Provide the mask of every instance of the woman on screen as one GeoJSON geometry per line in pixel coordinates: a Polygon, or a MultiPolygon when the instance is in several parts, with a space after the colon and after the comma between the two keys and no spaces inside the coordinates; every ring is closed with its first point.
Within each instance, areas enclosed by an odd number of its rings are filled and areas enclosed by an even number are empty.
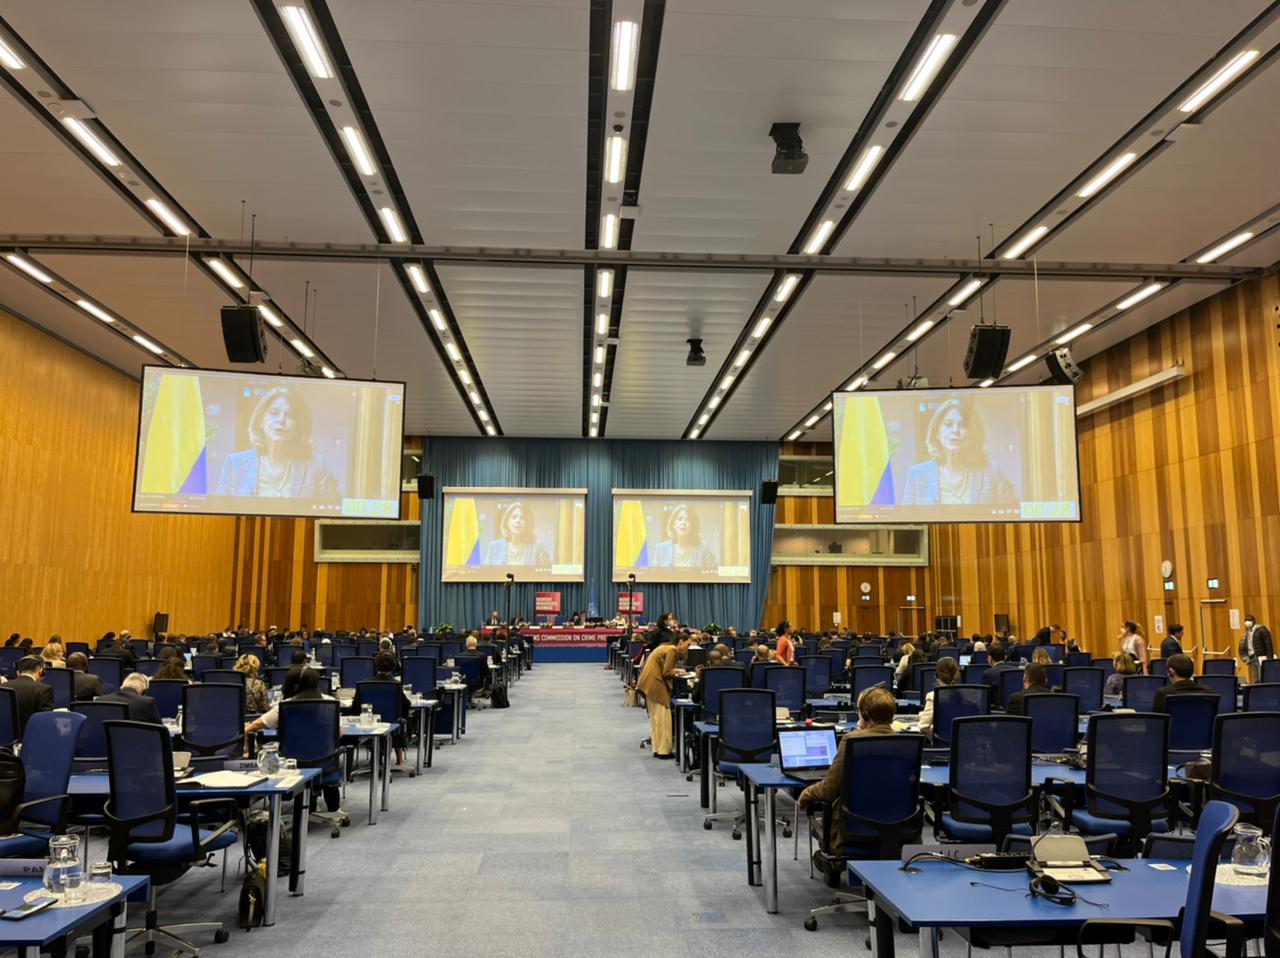
{"type": "Polygon", "coordinates": [[[484,566],[538,566],[545,567],[551,564],[547,550],[540,545],[535,536],[532,510],[524,500],[516,500],[506,507],[500,518],[498,526],[498,537],[489,543],[485,551],[484,566]]]}
{"type": "Polygon", "coordinates": [[[288,386],[278,386],[265,393],[256,405],[250,418],[248,431],[251,448],[227,456],[214,494],[222,495],[333,500],[341,498],[337,482],[311,446],[312,419],[309,410],[300,395],[288,386]]]}
{"type": "Polygon", "coordinates": [[[699,520],[686,504],[679,504],[669,512],[665,525],[665,539],[656,545],[654,565],[661,567],[703,568],[713,568],[717,566],[715,557],[701,541],[699,520]]]}
{"type": "Polygon", "coordinates": [[[1000,473],[998,465],[987,456],[985,449],[985,428],[981,418],[968,401],[949,399],[938,406],[929,424],[926,435],[926,446],[931,458],[910,467],[907,472],[903,505],[939,505],[1016,504],[1016,495],[1012,484],[1000,473]]]}

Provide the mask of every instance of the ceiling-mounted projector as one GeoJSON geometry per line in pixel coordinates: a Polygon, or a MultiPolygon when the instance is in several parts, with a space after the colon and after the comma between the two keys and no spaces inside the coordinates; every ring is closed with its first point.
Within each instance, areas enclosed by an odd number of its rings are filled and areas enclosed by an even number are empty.
{"type": "Polygon", "coordinates": [[[805,169],[809,158],[803,147],[803,143],[798,131],[800,123],[775,123],[771,126],[769,134],[776,144],[776,150],[771,169],[773,174],[801,174],[805,169]]]}
{"type": "Polygon", "coordinates": [[[691,366],[704,366],[706,363],[706,358],[702,348],[702,339],[698,338],[691,338],[686,341],[689,346],[689,350],[686,360],[686,365],[691,366]]]}

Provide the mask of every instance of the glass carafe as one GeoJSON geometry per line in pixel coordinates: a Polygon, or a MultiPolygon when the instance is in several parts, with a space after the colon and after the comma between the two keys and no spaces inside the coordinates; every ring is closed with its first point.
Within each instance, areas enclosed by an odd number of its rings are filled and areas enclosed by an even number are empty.
{"type": "Polygon", "coordinates": [[[279,747],[275,742],[261,746],[257,758],[257,765],[259,773],[270,777],[278,774],[280,769],[279,747]]]}
{"type": "Polygon", "coordinates": [[[375,723],[372,704],[362,704],[359,720],[359,726],[362,728],[372,728],[375,723]]]}
{"type": "Polygon", "coordinates": [[[1232,866],[1237,874],[1245,877],[1266,878],[1270,864],[1270,843],[1260,828],[1247,824],[1237,824],[1234,830],[1235,841],[1231,857],[1232,866]]]}
{"type": "Polygon", "coordinates": [[[79,901],[82,896],[82,886],[83,870],[79,854],[79,842],[76,836],[58,835],[50,838],[48,845],[49,860],[43,874],[43,883],[46,890],[51,894],[71,902],[79,901]]]}

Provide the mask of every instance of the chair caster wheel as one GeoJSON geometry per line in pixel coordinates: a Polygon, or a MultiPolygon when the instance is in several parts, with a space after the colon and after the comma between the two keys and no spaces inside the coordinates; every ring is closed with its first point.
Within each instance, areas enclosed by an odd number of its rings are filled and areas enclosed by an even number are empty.
{"type": "Polygon", "coordinates": [[[792,838],[792,830],[789,828],[784,828],[783,833],[783,838],[792,838]]]}
{"type": "Polygon", "coordinates": [[[804,921],[804,928],[809,931],[816,931],[818,927],[818,923],[816,917],[812,916],[807,916],[804,921]]]}
{"type": "Polygon", "coordinates": [[[229,939],[229,932],[225,929],[219,929],[214,934],[214,942],[220,944],[227,942],[229,939]]]}
{"type": "Polygon", "coordinates": [[[335,839],[339,838],[341,833],[340,829],[335,827],[331,830],[330,835],[331,839],[335,839]]]}
{"type": "Polygon", "coordinates": [[[341,819],[340,823],[342,827],[349,827],[351,824],[351,819],[349,816],[345,816],[341,819]]]}
{"type": "Polygon", "coordinates": [[[734,830],[732,833],[733,840],[738,841],[742,839],[742,833],[738,830],[734,830]]]}
{"type": "Polygon", "coordinates": [[[704,820],[703,826],[705,830],[711,830],[714,824],[709,820],[704,820]]]}
{"type": "Polygon", "coordinates": [[[864,938],[864,946],[866,950],[871,950],[871,941],[870,937],[864,938]]]}
{"type": "Polygon", "coordinates": [[[686,775],[686,781],[688,782],[692,782],[694,777],[692,773],[686,775]]]}

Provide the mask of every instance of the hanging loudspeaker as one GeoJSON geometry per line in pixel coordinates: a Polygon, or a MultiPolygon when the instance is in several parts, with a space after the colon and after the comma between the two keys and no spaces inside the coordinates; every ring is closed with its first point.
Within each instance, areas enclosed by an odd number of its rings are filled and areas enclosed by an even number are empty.
{"type": "Polygon", "coordinates": [[[776,503],[779,483],[776,481],[763,481],[761,488],[761,503],[765,505],[771,505],[776,503]]]}
{"type": "Polygon", "coordinates": [[[1082,369],[1073,361],[1069,347],[1063,346],[1045,356],[1045,360],[1050,376],[1054,382],[1065,385],[1071,385],[1080,379],[1083,375],[1082,369]]]}
{"type": "Polygon", "coordinates": [[[417,495],[420,500],[433,499],[435,492],[435,481],[434,476],[426,474],[421,474],[417,476],[417,495]]]}
{"type": "Polygon", "coordinates": [[[1010,327],[1002,325],[976,325],[971,328],[970,338],[964,362],[964,371],[970,379],[984,379],[998,377],[1002,372],[1010,341],[1010,327]]]}

